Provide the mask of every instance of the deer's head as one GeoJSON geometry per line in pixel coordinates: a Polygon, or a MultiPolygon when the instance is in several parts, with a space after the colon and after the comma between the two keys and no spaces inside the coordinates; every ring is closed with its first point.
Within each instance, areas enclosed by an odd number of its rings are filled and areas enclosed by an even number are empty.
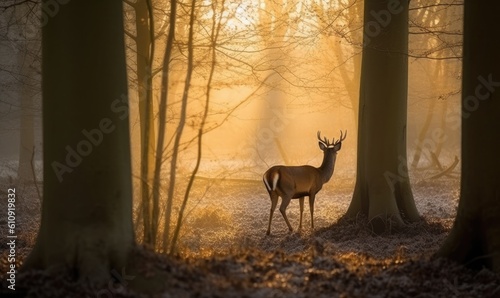
{"type": "Polygon", "coordinates": [[[317,136],[319,141],[319,145],[320,149],[326,153],[326,152],[330,152],[335,153],[341,149],[342,141],[346,139],[347,133],[347,129],[344,135],[341,130],[340,133],[340,138],[335,141],[333,138],[331,143],[325,136],[322,140],[320,134],[320,131],[318,131],[317,136]]]}

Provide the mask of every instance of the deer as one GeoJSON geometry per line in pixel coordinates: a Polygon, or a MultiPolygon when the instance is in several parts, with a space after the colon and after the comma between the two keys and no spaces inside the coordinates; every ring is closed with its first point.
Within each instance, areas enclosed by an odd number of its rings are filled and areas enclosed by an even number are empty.
{"type": "Polygon", "coordinates": [[[311,218],[311,229],[314,230],[314,224],[313,219],[315,196],[322,189],[323,185],[329,181],[333,174],[335,165],[337,152],[341,149],[342,143],[345,139],[347,135],[347,129],[344,134],[340,130],[340,138],[331,142],[325,137],[322,140],[320,131],[317,133],[319,148],[323,151],[324,155],[322,163],[319,168],[308,165],[296,166],[288,166],[278,165],[270,168],[263,174],[263,181],[271,199],[271,205],[268,228],[266,234],[270,236],[272,217],[278,202],[278,197],[282,198],[281,204],[279,209],[291,233],[293,230],[286,214],[286,209],[292,199],[299,199],[300,209],[300,217],[299,230],[302,230],[302,221],[304,205],[304,197],[308,195],[311,218]]]}

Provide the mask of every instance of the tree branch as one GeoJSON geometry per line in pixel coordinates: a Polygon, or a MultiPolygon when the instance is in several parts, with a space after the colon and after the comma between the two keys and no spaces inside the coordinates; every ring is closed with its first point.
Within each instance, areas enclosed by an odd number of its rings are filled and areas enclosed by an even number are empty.
{"type": "Polygon", "coordinates": [[[5,11],[10,8],[25,4],[26,3],[40,4],[39,3],[39,1],[35,0],[21,0],[10,4],[2,5],[1,4],[0,9],[4,9],[2,10],[5,11]]]}

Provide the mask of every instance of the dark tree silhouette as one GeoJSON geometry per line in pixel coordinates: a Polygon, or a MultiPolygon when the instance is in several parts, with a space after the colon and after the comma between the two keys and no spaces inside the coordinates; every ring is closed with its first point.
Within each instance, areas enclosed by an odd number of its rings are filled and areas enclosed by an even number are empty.
{"type": "Polygon", "coordinates": [[[500,273],[500,176],[497,172],[500,168],[500,159],[498,155],[498,150],[500,143],[498,132],[500,128],[500,54],[500,28],[498,24],[497,16],[500,9],[500,2],[492,2],[487,5],[479,1],[466,0],[464,8],[464,32],[462,98],[462,146],[461,191],[457,217],[449,236],[436,256],[446,257],[475,267],[485,266],[500,273]]]}
{"type": "Polygon", "coordinates": [[[406,220],[413,221],[418,220],[419,216],[414,202],[407,170],[406,139],[408,72],[408,1],[366,0],[364,10],[364,41],[362,59],[358,133],[358,155],[356,184],[352,201],[345,216],[354,217],[359,213],[367,214],[377,232],[384,230],[387,219],[400,224],[406,220]]]}
{"type": "MultiPolygon", "coordinates": [[[[113,269],[122,272],[135,241],[132,223],[132,200],[127,88],[122,7],[122,0],[71,1],[65,4],[48,20],[42,30],[42,68],[44,179],[42,218],[36,245],[25,263],[25,268],[56,269],[70,270],[77,278],[100,284],[111,280],[110,274],[113,269]]],[[[46,0],[43,5],[53,2],[46,0]]]]}
{"type": "Polygon", "coordinates": [[[123,1],[135,11],[135,36],[129,32],[124,32],[135,42],[136,50],[136,73],[139,114],[140,120],[140,134],[141,138],[140,147],[140,184],[141,200],[139,216],[136,222],[137,226],[142,218],[143,227],[143,242],[148,244],[154,246],[155,236],[153,236],[157,223],[152,222],[153,214],[157,215],[159,208],[158,204],[152,204],[151,184],[153,179],[154,167],[155,131],[153,105],[153,61],[155,50],[154,22],[153,11],[151,0],[135,1],[123,1]]]}

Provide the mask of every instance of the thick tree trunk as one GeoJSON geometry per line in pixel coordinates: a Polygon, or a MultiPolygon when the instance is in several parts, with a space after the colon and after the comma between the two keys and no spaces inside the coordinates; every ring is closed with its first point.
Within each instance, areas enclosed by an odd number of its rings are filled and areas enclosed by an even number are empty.
{"type": "MultiPolygon", "coordinates": [[[[134,243],[131,208],[132,201],[127,89],[122,10],[122,2],[118,0],[89,0],[85,1],[71,1],[58,7],[58,12],[43,25],[43,61],[42,70],[44,153],[44,199],[42,209],[42,221],[36,244],[26,263],[24,268],[61,269],[69,270],[79,278],[98,283],[109,282],[112,268],[120,272],[126,264],[128,255],[134,243]]],[[[53,2],[48,0],[42,2],[50,8],[53,2]]]]}
{"type": "Polygon", "coordinates": [[[408,1],[395,1],[367,0],[365,4],[364,37],[360,94],[358,137],[358,157],[356,186],[351,204],[346,214],[347,217],[354,217],[359,213],[367,214],[370,220],[376,219],[374,229],[378,232],[384,230],[388,219],[401,225],[404,221],[414,221],[420,219],[415,206],[408,176],[406,146],[408,66],[407,60],[408,42],[408,1]]]}
{"type": "Polygon", "coordinates": [[[484,266],[500,273],[500,176],[497,172],[500,168],[500,159],[497,154],[500,143],[498,136],[500,108],[500,58],[498,54],[500,50],[500,42],[497,38],[500,34],[500,27],[498,26],[497,15],[500,10],[500,2],[492,2],[487,5],[479,1],[466,0],[464,8],[464,33],[462,103],[462,156],[461,191],[457,217],[450,234],[436,256],[446,257],[474,267],[480,267],[484,266]]]}

